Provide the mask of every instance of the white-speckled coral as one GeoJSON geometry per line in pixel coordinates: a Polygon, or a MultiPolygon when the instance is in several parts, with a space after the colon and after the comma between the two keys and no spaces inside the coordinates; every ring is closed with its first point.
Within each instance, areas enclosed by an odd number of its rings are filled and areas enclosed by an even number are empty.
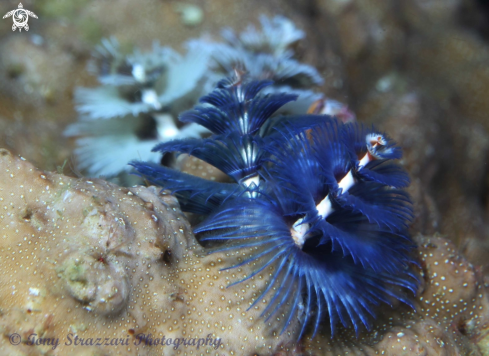
{"type": "Polygon", "coordinates": [[[228,288],[229,281],[245,274],[245,270],[219,271],[232,256],[203,254],[195,244],[189,225],[172,196],[161,194],[154,188],[121,188],[101,180],[75,179],[52,173],[40,172],[24,160],[13,157],[7,150],[0,150],[0,267],[3,273],[0,279],[0,330],[3,336],[0,341],[0,354],[59,355],[231,355],[268,354],[291,341],[292,336],[289,332],[277,337],[273,320],[266,325],[259,317],[262,307],[258,306],[246,312],[249,304],[265,285],[266,274],[259,275],[244,285],[228,288]],[[59,339],[59,346],[47,345],[48,338],[59,339]],[[176,345],[176,338],[187,338],[188,345],[176,345]],[[21,336],[21,345],[14,345],[17,333],[21,336]],[[146,344],[137,338],[142,334],[148,337],[146,344]],[[46,344],[30,345],[39,338],[46,344]],[[102,345],[94,345],[100,337],[102,345]],[[168,345],[161,346],[162,337],[168,345]]]}

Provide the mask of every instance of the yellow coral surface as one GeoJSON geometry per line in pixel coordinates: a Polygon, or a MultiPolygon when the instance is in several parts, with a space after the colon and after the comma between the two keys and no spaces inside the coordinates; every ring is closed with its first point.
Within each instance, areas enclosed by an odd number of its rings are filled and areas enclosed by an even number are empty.
{"type": "Polygon", "coordinates": [[[0,268],[2,272],[0,279],[0,329],[4,337],[0,341],[0,355],[61,355],[231,355],[268,354],[291,341],[296,323],[280,336],[276,329],[281,323],[275,319],[266,324],[259,317],[265,303],[259,303],[251,310],[245,311],[266,285],[268,270],[235,287],[225,288],[233,281],[246,275],[246,269],[220,271],[230,262],[243,256],[203,253],[194,242],[193,234],[175,199],[153,187],[122,188],[101,180],[76,179],[36,170],[32,165],[4,150],[0,150],[0,268]]]}

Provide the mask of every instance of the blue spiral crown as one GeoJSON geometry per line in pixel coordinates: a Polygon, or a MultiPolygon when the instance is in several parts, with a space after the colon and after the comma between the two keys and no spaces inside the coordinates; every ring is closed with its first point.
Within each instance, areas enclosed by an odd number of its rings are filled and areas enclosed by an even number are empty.
{"type": "Polygon", "coordinates": [[[201,242],[218,240],[218,251],[253,251],[243,260],[225,269],[231,269],[247,265],[252,271],[244,279],[235,281],[230,286],[244,282],[269,267],[274,267],[268,285],[254,301],[250,308],[267,295],[268,303],[262,315],[268,319],[282,310],[285,317],[282,332],[286,330],[294,315],[302,313],[300,338],[310,324],[313,338],[325,316],[329,315],[331,334],[340,320],[345,327],[352,324],[357,334],[362,324],[369,329],[375,306],[382,302],[390,304],[395,298],[411,306],[406,289],[416,292],[419,280],[410,268],[416,263],[412,252],[414,245],[408,233],[408,227],[413,217],[412,204],[408,194],[403,190],[409,183],[409,176],[395,160],[401,158],[401,150],[388,136],[371,127],[356,123],[343,124],[334,118],[324,115],[308,115],[270,118],[280,107],[296,99],[296,95],[277,93],[264,95],[259,93],[272,81],[253,81],[238,73],[235,77],[221,81],[213,92],[200,99],[200,105],[181,115],[180,121],[200,124],[213,133],[210,138],[176,140],[158,145],[153,151],[186,153],[207,162],[227,174],[235,183],[213,182],[152,163],[130,162],[140,175],[170,191],[178,198],[183,211],[199,214],[206,218],[194,229],[201,242]]]}

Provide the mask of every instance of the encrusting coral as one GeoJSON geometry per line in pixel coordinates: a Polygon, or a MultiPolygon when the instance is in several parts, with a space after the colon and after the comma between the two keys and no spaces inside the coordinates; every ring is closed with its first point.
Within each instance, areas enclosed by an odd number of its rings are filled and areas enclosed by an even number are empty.
{"type": "Polygon", "coordinates": [[[265,271],[238,288],[226,288],[231,279],[248,274],[246,268],[222,272],[224,254],[205,255],[197,248],[189,226],[175,199],[169,195],[159,195],[155,188],[122,188],[101,180],[75,179],[52,173],[38,171],[30,164],[2,149],[0,153],[0,203],[2,207],[0,219],[1,250],[4,255],[0,261],[2,272],[0,297],[2,341],[2,354],[28,353],[33,354],[119,354],[123,355],[228,354],[267,354],[291,341],[291,332],[279,336],[273,320],[265,325],[258,317],[264,306],[260,304],[246,312],[250,302],[265,285],[269,271],[265,271]],[[59,346],[29,345],[32,338],[59,338],[59,346]],[[119,346],[87,346],[97,338],[118,340],[119,346]],[[19,334],[22,340],[21,345],[13,345],[15,334],[19,334]],[[75,337],[86,340],[84,346],[74,344],[75,337]],[[184,337],[188,345],[175,345],[184,337]],[[197,350],[199,339],[207,340],[207,345],[200,344],[197,350]],[[168,345],[160,345],[164,336],[168,345]]]}
{"type": "Polygon", "coordinates": [[[477,270],[457,253],[454,245],[439,237],[418,237],[419,253],[425,281],[415,301],[416,313],[408,308],[384,309],[370,333],[361,333],[357,339],[352,329],[340,329],[332,340],[326,327],[312,341],[307,334],[302,343],[294,344],[292,332],[273,337],[274,324],[265,325],[259,315],[263,307],[261,303],[249,311],[244,311],[265,281],[269,272],[258,275],[248,282],[228,289],[229,282],[247,271],[221,271],[226,256],[222,254],[202,255],[175,198],[152,187],[121,188],[101,180],[76,179],[37,170],[22,158],[15,158],[7,150],[0,150],[0,250],[1,254],[0,299],[0,353],[7,355],[190,355],[273,355],[410,355],[487,355],[489,307],[487,289],[481,281],[477,270]],[[188,345],[181,344],[175,349],[176,338],[189,338],[188,345]],[[169,345],[156,345],[164,336],[169,345]],[[95,346],[98,338],[110,345],[95,346]],[[147,343],[136,337],[145,334],[147,343]]]}

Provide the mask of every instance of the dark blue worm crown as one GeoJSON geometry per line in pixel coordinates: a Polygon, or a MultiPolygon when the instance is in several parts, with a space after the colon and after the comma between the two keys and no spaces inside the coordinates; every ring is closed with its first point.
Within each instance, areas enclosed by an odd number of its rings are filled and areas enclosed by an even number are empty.
{"type": "Polygon", "coordinates": [[[328,313],[332,334],[338,321],[347,326],[352,323],[357,333],[362,323],[369,329],[369,314],[373,316],[373,307],[381,302],[390,303],[396,299],[411,305],[404,289],[416,292],[418,279],[409,267],[415,262],[412,256],[413,243],[408,234],[408,227],[413,216],[411,200],[403,189],[409,184],[408,174],[393,160],[401,158],[401,150],[390,138],[374,129],[357,123],[343,124],[331,117],[323,115],[269,118],[283,105],[296,99],[295,95],[281,93],[262,95],[260,91],[273,83],[269,81],[252,81],[239,76],[221,81],[213,92],[200,99],[201,104],[181,115],[180,121],[198,123],[215,134],[209,138],[176,140],[158,145],[153,151],[187,153],[216,167],[231,177],[235,183],[221,183],[207,180],[151,163],[137,162],[131,163],[142,176],[172,192],[179,200],[182,210],[207,217],[195,229],[201,242],[215,240],[220,243],[217,251],[240,250],[253,252],[249,257],[227,269],[246,265],[253,271],[243,279],[235,281],[232,285],[240,283],[273,266],[273,272],[267,287],[254,301],[250,308],[266,296],[269,302],[262,314],[269,319],[281,309],[285,316],[282,333],[298,313],[302,324],[301,337],[307,325],[311,325],[315,336],[324,315],[328,313]]]}

